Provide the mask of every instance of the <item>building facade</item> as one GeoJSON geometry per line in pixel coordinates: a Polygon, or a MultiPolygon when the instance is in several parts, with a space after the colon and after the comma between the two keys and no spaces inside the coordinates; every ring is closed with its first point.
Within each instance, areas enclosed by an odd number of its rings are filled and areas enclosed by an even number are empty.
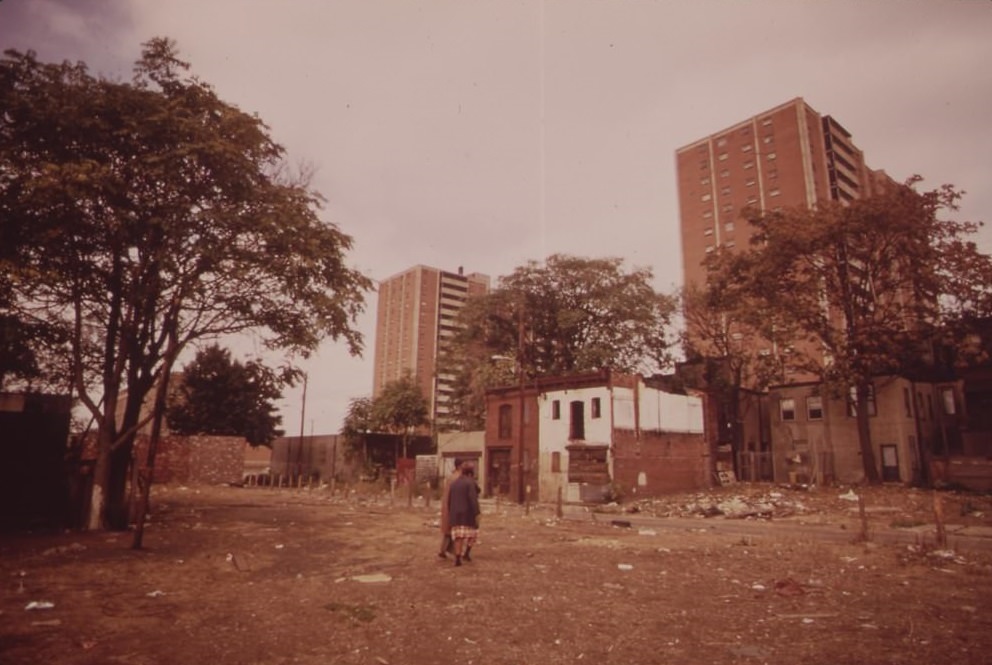
{"type": "Polygon", "coordinates": [[[797,98],[679,148],[676,157],[684,284],[702,284],[705,280],[704,259],[718,247],[747,247],[751,231],[741,219],[741,211],[750,207],[765,211],[797,206],[812,207],[822,200],[849,201],[869,195],[888,179],[884,172],[869,168],[860,149],[854,143],[851,135],[834,117],[819,114],[801,98],[797,98]]]}
{"type": "MultiPolygon", "coordinates": [[[[871,169],[851,135],[835,118],[819,113],[798,97],[691,143],[676,151],[684,285],[703,285],[706,280],[705,258],[718,249],[748,248],[752,232],[742,213],[748,209],[764,213],[789,208],[811,208],[828,201],[846,203],[875,194],[892,181],[883,171],[871,169]]],[[[826,479],[857,480],[863,474],[854,419],[845,417],[846,400],[836,403],[819,394],[815,376],[794,374],[766,400],[758,398],[754,422],[719,423],[711,430],[718,434],[717,448],[728,447],[735,471],[743,477],[784,482],[796,478],[821,482],[826,479]],[[799,404],[804,408],[783,409],[782,404],[799,404]],[[781,418],[795,413],[794,421],[781,418]],[[809,420],[802,416],[821,414],[809,420]]],[[[885,415],[871,417],[875,455],[887,477],[905,482],[921,477],[920,447],[915,410],[908,424],[901,410],[885,409],[885,415]]],[[[737,332],[759,355],[782,352],[768,340],[737,332]]],[[[705,353],[705,342],[696,346],[705,353]]],[[[692,328],[687,335],[695,340],[692,328]]]]}
{"type": "Polygon", "coordinates": [[[703,489],[713,484],[714,458],[704,434],[703,400],[702,396],[674,394],[651,385],[641,376],[617,374],[606,370],[573,376],[545,377],[516,386],[488,390],[485,447],[487,482],[483,490],[489,495],[501,494],[518,501],[600,502],[606,500],[657,496],[667,492],[703,489]]]}
{"type": "Polygon", "coordinates": [[[375,336],[373,396],[377,397],[388,383],[400,379],[407,373],[413,377],[428,400],[431,420],[436,423],[443,422],[449,413],[450,383],[453,377],[437,374],[437,361],[456,329],[455,318],[469,297],[483,295],[489,291],[490,280],[488,276],[476,273],[465,275],[460,267],[455,273],[418,265],[380,282],[378,292],[377,317],[375,336]]]}

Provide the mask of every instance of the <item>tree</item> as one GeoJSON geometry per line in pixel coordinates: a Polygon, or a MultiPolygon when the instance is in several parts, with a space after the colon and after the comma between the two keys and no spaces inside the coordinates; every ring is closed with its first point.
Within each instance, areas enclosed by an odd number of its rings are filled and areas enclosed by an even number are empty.
{"type": "Polygon", "coordinates": [[[57,328],[65,337],[61,368],[72,380],[77,397],[96,421],[98,445],[89,526],[127,527],[126,485],[135,433],[146,397],[156,393],[148,467],[152,467],[171,371],[182,351],[193,342],[241,334],[255,335],[266,348],[283,350],[288,356],[309,354],[323,338],[344,339],[353,355],[361,352],[362,337],[354,326],[372,282],[344,263],[352,238],[320,218],[321,196],[310,188],[306,174],[290,175],[284,164],[284,149],[270,138],[264,122],[219,99],[210,86],[189,75],[171,40],[158,38],[146,43],[130,84],[93,78],[83,63],[42,64],[32,54],[7,51],[0,64],[0,235],[17,243],[14,260],[3,263],[4,279],[13,285],[12,314],[57,328]]]}
{"type": "Polygon", "coordinates": [[[342,427],[341,433],[352,450],[361,449],[363,464],[368,464],[368,435],[376,430],[376,424],[374,420],[374,402],[371,397],[351,398],[342,427]]]}
{"type": "Polygon", "coordinates": [[[625,271],[622,258],[593,259],[552,254],[544,263],[531,261],[500,280],[497,287],[487,295],[469,300],[459,314],[460,328],[441,363],[441,371],[455,376],[454,411],[464,426],[482,422],[485,389],[514,376],[566,375],[609,367],[620,372],[655,369],[669,364],[671,344],[667,333],[676,308],[676,297],[656,293],[651,285],[652,273],[647,267],[625,271]]]}
{"type": "Polygon", "coordinates": [[[755,308],[750,323],[767,339],[790,340],[782,358],[788,371],[815,374],[836,396],[852,396],[866,481],[880,482],[869,430],[868,407],[874,378],[916,370],[922,355],[932,364],[934,343],[975,303],[987,302],[992,262],[965,238],[977,229],[977,224],[939,219],[943,211],[954,211],[961,194],[951,186],[919,194],[914,188],[918,177],[903,185],[892,185],[875,196],[854,201],[848,205],[826,202],[813,209],[800,208],[764,213],[751,210],[746,216],[754,231],[750,250],[727,254],[713,261],[711,273],[725,284],[737,284],[744,301],[755,308]]]}
{"type": "Polygon", "coordinates": [[[685,327],[682,334],[682,343],[687,362],[701,366],[700,380],[707,391],[716,398],[718,413],[717,421],[729,428],[727,432],[718,432],[717,441],[724,442],[729,441],[734,452],[735,471],[739,471],[737,453],[744,448],[742,422],[746,411],[741,412],[745,402],[742,398],[744,389],[764,390],[773,380],[782,380],[782,368],[773,355],[761,353],[757,331],[761,321],[755,317],[757,311],[742,292],[740,284],[726,281],[722,273],[714,270],[704,286],[689,284],[682,289],[682,310],[685,327]]]}
{"type": "Polygon", "coordinates": [[[298,372],[282,377],[259,361],[253,360],[244,364],[231,358],[230,351],[215,345],[211,345],[198,352],[193,361],[184,367],[181,384],[171,395],[166,416],[169,428],[180,434],[200,434],[242,436],[253,446],[268,445],[284,433],[279,427],[281,420],[272,401],[282,398],[282,384],[291,384],[298,376],[298,372]]]}
{"type": "Polygon", "coordinates": [[[372,405],[372,421],[377,428],[401,436],[403,458],[407,458],[407,449],[410,436],[416,428],[431,424],[428,415],[429,405],[419,386],[408,372],[400,379],[386,383],[379,396],[374,399],[372,405]]]}

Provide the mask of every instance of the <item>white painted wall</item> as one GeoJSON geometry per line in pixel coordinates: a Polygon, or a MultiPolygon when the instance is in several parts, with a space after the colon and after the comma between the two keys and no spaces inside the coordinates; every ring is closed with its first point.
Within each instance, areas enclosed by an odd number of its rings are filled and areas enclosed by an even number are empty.
{"type": "Polygon", "coordinates": [[[687,433],[702,433],[704,429],[703,404],[701,397],[673,394],[650,388],[642,387],[640,395],[640,427],[644,430],[687,433]]]}

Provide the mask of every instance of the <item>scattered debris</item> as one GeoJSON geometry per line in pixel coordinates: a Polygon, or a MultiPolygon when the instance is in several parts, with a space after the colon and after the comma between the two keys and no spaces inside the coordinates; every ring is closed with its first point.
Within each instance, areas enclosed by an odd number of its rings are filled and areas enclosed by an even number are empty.
{"type": "Polygon", "coordinates": [[[164,592],[160,590],[155,590],[146,594],[149,597],[160,597],[165,595],[165,592],[164,592]]]}
{"type": "Polygon", "coordinates": [[[67,545],[59,546],[47,549],[42,552],[42,556],[48,556],[66,554],[82,552],[86,550],[85,546],[79,543],[74,543],[67,545]]]}
{"type": "Polygon", "coordinates": [[[51,609],[55,607],[54,603],[47,601],[31,601],[26,605],[25,609],[26,611],[47,609],[51,609]]]}
{"type": "Polygon", "coordinates": [[[787,597],[804,595],[806,592],[803,586],[791,578],[788,578],[776,581],[774,587],[776,594],[787,597]]]}
{"type": "Polygon", "coordinates": [[[622,571],[628,571],[633,570],[633,565],[624,563],[617,564],[617,568],[622,571]]]}
{"type": "Polygon", "coordinates": [[[377,573],[373,574],[368,574],[353,576],[349,579],[363,583],[380,583],[389,582],[393,579],[390,575],[382,573],[377,573]]]}

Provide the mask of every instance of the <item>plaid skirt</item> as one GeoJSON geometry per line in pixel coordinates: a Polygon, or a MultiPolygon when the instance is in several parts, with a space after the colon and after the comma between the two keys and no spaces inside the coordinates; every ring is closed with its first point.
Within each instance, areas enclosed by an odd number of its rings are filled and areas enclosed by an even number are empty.
{"type": "Polygon", "coordinates": [[[469,545],[473,544],[478,539],[478,529],[470,526],[453,526],[451,529],[451,537],[454,539],[466,539],[469,545]]]}

